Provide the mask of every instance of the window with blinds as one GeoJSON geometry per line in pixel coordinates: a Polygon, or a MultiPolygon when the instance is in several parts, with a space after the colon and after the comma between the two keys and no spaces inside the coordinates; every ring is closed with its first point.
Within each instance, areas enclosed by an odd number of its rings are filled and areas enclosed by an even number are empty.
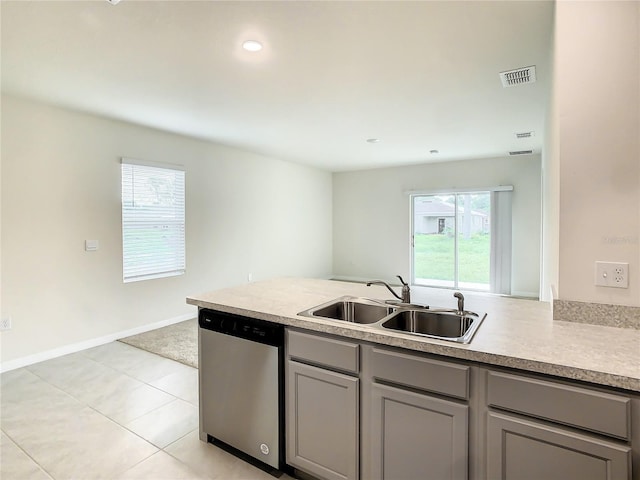
{"type": "Polygon", "coordinates": [[[186,261],[185,252],[185,173],[181,166],[158,164],[122,158],[122,222],[123,244],[123,279],[124,283],[184,274],[186,261]]]}

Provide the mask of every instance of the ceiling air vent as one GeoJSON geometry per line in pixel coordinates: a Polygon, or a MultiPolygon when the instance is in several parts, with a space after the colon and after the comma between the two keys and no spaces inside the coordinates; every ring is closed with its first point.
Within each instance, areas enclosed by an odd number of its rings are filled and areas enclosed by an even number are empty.
{"type": "Polygon", "coordinates": [[[525,155],[529,155],[533,153],[533,151],[531,150],[522,150],[520,151],[510,151],[509,154],[511,156],[525,155]]]}
{"type": "Polygon", "coordinates": [[[502,72],[499,74],[502,82],[503,87],[510,87],[524,84],[533,83],[536,81],[536,73],[535,66],[529,66],[514,70],[502,72]]]}
{"type": "Polygon", "coordinates": [[[517,132],[516,131],[515,136],[517,139],[530,138],[532,137],[536,134],[532,131],[527,131],[529,132],[517,132]]]}

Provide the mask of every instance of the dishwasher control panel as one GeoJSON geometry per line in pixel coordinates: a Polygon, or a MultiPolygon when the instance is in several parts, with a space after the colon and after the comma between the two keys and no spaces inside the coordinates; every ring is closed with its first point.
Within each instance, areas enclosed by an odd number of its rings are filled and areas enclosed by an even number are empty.
{"type": "Polygon", "coordinates": [[[283,325],[233,314],[206,309],[201,309],[199,315],[199,327],[205,329],[270,345],[279,346],[283,344],[284,340],[284,327],[283,325]]]}

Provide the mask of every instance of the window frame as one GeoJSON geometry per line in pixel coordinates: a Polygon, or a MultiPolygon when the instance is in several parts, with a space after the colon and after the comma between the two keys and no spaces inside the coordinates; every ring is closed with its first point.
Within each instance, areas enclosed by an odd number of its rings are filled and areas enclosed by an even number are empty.
{"type": "Polygon", "coordinates": [[[463,290],[511,295],[511,256],[512,252],[511,215],[511,194],[514,186],[507,185],[505,186],[470,188],[456,188],[425,190],[413,190],[404,192],[409,196],[410,226],[410,254],[410,285],[455,290],[463,290]],[[415,251],[415,197],[475,194],[488,192],[491,196],[490,216],[491,220],[490,273],[489,290],[460,287],[458,281],[458,224],[457,201],[454,217],[454,226],[456,233],[454,237],[454,286],[416,284],[415,251]]]}
{"type": "MultiPolygon", "coordinates": [[[[186,273],[186,176],[184,167],[180,165],[140,160],[121,157],[121,206],[122,248],[122,273],[123,283],[128,283],[182,275],[186,273]],[[155,170],[157,179],[166,180],[169,176],[172,189],[169,203],[156,207],[147,205],[136,210],[135,205],[136,200],[135,183],[136,174],[143,178],[152,178],[155,170]],[[132,244],[131,235],[143,227],[160,229],[169,233],[161,236],[165,241],[170,251],[149,257],[158,246],[158,234],[145,243],[137,239],[137,246],[132,244]],[[126,262],[137,256],[139,261],[134,267],[126,262]],[[138,249],[138,253],[131,252],[138,249]]],[[[144,200],[145,196],[141,195],[138,199],[144,200]]]]}

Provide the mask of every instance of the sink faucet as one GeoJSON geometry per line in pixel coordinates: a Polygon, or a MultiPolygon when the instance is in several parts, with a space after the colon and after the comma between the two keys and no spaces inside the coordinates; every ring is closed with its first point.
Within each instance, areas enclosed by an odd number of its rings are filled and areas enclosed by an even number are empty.
{"type": "Polygon", "coordinates": [[[460,315],[464,315],[464,298],[463,294],[459,292],[456,292],[452,295],[458,299],[458,303],[457,310],[458,308],[457,314],[460,315]]]}
{"type": "Polygon", "coordinates": [[[378,280],[371,281],[367,282],[366,286],[370,286],[374,284],[386,286],[391,293],[403,303],[411,303],[410,296],[410,288],[408,284],[404,281],[400,275],[397,275],[397,277],[400,281],[402,285],[402,289],[401,296],[398,295],[386,282],[378,280]]]}

